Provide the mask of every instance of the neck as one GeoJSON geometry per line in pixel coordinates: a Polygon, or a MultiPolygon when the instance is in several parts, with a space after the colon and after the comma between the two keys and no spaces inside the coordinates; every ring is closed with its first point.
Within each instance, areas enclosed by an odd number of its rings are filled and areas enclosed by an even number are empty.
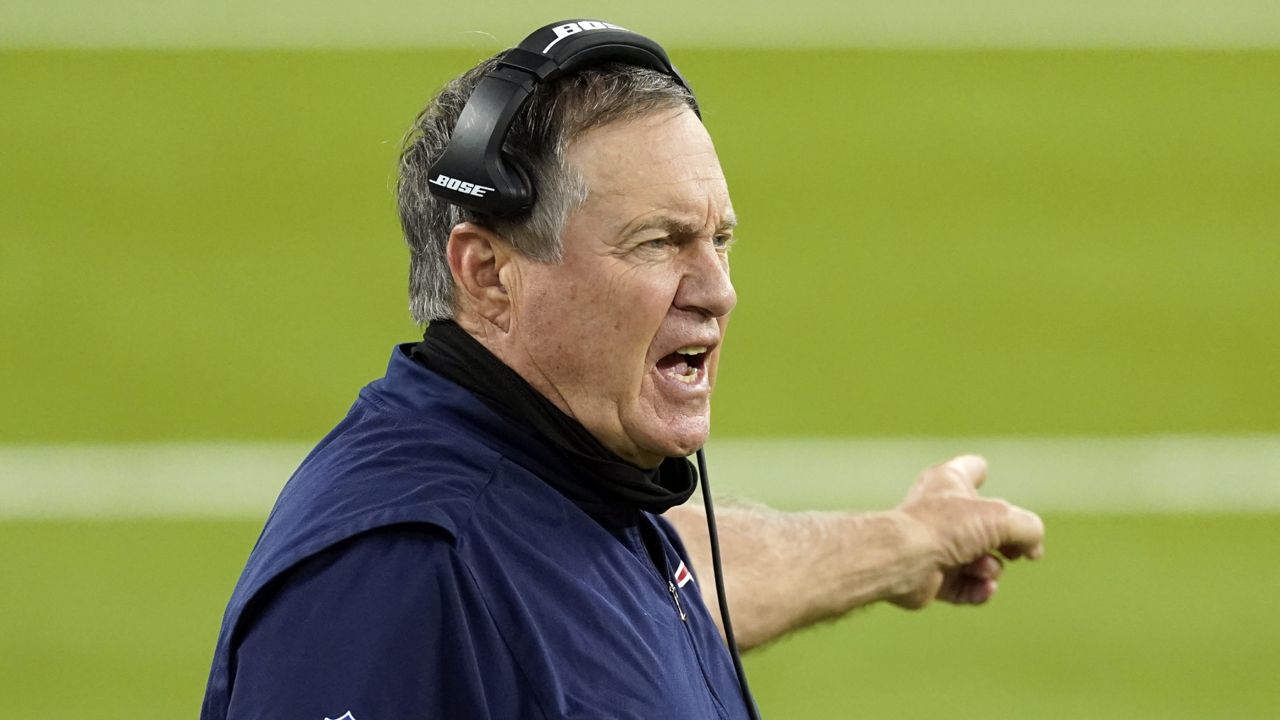
{"type": "Polygon", "coordinates": [[[541,369],[525,348],[515,340],[512,334],[483,319],[468,313],[459,313],[455,323],[475,341],[514,372],[559,411],[579,424],[601,445],[618,458],[640,468],[656,469],[666,458],[639,452],[609,434],[598,431],[585,419],[588,414],[576,409],[541,369]]]}
{"type": "Polygon", "coordinates": [[[561,410],[477,338],[452,322],[436,322],[429,326],[422,342],[412,352],[416,361],[473,393],[495,410],[545,438],[549,446],[583,470],[572,478],[547,479],[570,498],[598,504],[661,512],[687,499],[697,484],[690,465],[684,458],[665,458],[650,468],[640,467],[612,451],[572,416],[561,410]]]}

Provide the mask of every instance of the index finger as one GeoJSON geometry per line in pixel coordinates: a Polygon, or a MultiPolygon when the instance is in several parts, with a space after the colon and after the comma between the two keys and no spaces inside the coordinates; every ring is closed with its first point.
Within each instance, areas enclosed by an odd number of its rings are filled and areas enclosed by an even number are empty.
{"type": "Polygon", "coordinates": [[[1007,516],[1003,524],[998,551],[1008,559],[1024,557],[1031,561],[1041,557],[1045,551],[1043,543],[1045,531],[1043,521],[1036,513],[1014,506],[1008,506],[1007,516]]]}

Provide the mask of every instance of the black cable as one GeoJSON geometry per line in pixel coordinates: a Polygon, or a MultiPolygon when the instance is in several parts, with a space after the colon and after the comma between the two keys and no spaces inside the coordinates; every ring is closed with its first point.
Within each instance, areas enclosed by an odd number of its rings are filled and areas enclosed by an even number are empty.
{"type": "Polygon", "coordinates": [[[744,701],[752,720],[760,720],[760,714],[749,688],[732,627],[722,576],[721,558],[718,540],[718,536],[704,451],[700,448],[696,453],[699,477],[701,482],[709,536],[716,590],[724,632],[744,701]]]}

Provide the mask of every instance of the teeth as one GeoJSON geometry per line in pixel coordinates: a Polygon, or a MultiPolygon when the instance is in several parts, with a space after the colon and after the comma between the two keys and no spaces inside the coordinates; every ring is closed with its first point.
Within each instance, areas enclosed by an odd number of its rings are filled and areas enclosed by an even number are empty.
{"type": "Polygon", "coordinates": [[[707,352],[706,346],[695,346],[691,345],[680,348],[676,352],[682,355],[699,355],[707,352]]]}
{"type": "Polygon", "coordinates": [[[697,381],[697,375],[696,371],[692,371],[683,375],[671,375],[674,379],[685,384],[692,384],[697,381]]]}
{"type": "Polygon", "coordinates": [[[698,370],[691,365],[684,365],[683,372],[675,370],[674,368],[667,373],[668,377],[686,384],[692,384],[698,381],[698,370]]]}

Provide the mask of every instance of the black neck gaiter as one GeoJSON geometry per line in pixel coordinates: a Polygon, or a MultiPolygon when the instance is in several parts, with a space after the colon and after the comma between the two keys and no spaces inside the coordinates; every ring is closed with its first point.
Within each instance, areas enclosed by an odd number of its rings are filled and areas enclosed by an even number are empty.
{"type": "Polygon", "coordinates": [[[605,447],[579,422],[563,412],[458,325],[449,321],[433,321],[426,330],[423,341],[412,348],[412,358],[418,363],[475,394],[494,410],[534,430],[582,472],[573,475],[543,478],[567,497],[587,510],[602,511],[630,509],[661,513],[686,501],[694,491],[698,480],[691,464],[686,458],[667,458],[655,469],[644,469],[630,464],[605,447]]]}

